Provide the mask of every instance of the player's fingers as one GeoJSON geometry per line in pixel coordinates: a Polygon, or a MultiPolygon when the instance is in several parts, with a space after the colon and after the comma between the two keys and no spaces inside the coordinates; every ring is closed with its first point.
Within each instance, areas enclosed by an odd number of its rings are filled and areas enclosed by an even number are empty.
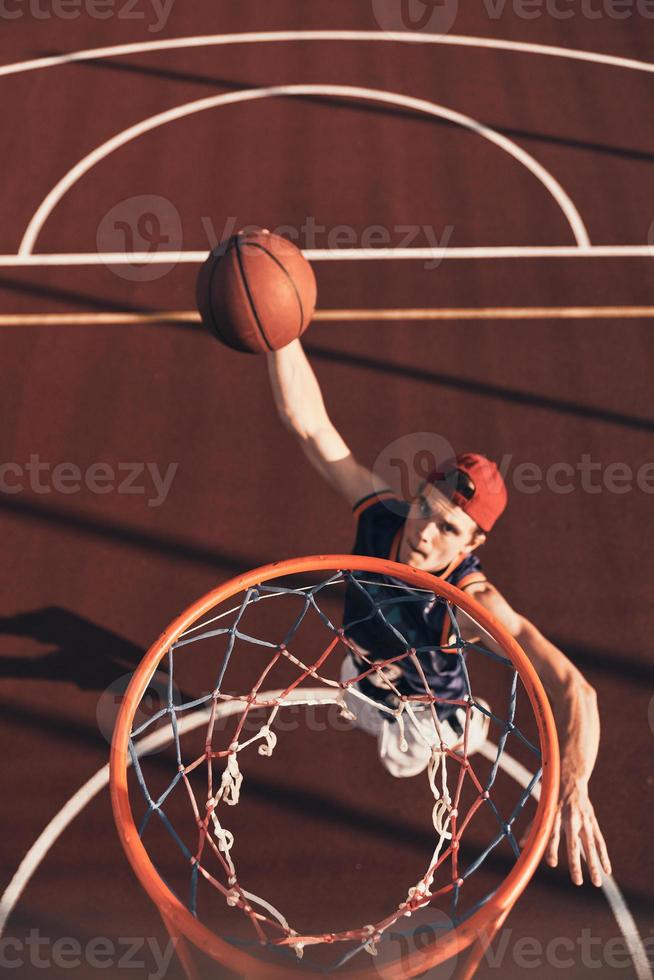
{"type": "Polygon", "coordinates": [[[595,844],[595,836],[590,818],[586,817],[583,821],[580,830],[580,836],[583,846],[586,863],[588,867],[591,880],[596,887],[600,887],[602,883],[601,870],[595,844]]]}
{"type": "Polygon", "coordinates": [[[595,815],[593,815],[592,823],[593,825],[593,833],[601,865],[606,874],[611,874],[612,870],[607,848],[604,838],[595,815]]]}
{"type": "Polygon", "coordinates": [[[581,864],[579,832],[580,830],[580,820],[574,815],[570,815],[567,820],[564,828],[565,832],[570,875],[574,884],[579,885],[583,884],[583,878],[581,864]]]}
{"type": "Polygon", "coordinates": [[[551,867],[556,867],[558,863],[558,854],[560,842],[561,818],[561,811],[557,810],[549,842],[547,847],[546,856],[547,864],[551,867]]]}

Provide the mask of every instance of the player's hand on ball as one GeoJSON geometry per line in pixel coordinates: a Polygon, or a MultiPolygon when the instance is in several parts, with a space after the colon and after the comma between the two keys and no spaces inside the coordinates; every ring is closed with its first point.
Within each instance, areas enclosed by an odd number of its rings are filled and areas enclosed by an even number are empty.
{"type": "Polygon", "coordinates": [[[233,349],[249,353],[268,353],[282,348],[302,335],[311,321],[315,308],[317,292],[315,276],[309,263],[295,244],[265,229],[242,230],[211,252],[199,272],[196,290],[196,301],[203,323],[220,342],[233,349]]]}

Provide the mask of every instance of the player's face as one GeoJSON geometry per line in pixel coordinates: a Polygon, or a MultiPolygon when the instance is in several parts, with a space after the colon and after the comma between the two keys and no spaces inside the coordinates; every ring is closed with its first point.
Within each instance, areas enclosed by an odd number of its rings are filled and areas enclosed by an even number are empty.
{"type": "Polygon", "coordinates": [[[398,556],[401,561],[417,569],[425,571],[438,571],[444,568],[461,553],[472,551],[481,541],[476,523],[459,507],[454,505],[433,486],[427,485],[414,501],[407,517],[398,556]]]}

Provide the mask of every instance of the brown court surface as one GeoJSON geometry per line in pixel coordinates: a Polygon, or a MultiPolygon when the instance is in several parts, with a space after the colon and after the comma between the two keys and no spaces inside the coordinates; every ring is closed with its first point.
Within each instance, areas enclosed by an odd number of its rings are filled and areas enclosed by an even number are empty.
{"type": "MultiPolygon", "coordinates": [[[[0,635],[0,720],[3,750],[0,789],[1,889],[45,826],[108,758],[106,689],[126,675],[165,625],[190,601],[230,575],[292,555],[349,551],[354,527],[347,508],[313,472],[276,419],[263,361],[228,352],[192,324],[97,325],[95,313],[191,310],[197,265],[182,262],[149,283],[101,266],[0,267],[0,314],[88,313],[87,325],[2,327],[2,463],[72,463],[84,471],[96,463],[177,465],[170,491],[159,507],[150,481],[142,493],[56,492],[44,470],[42,484],[0,494],[3,599],[0,635]]],[[[305,341],[334,421],[361,460],[370,466],[390,441],[416,431],[442,434],[453,446],[507,459],[511,506],[481,554],[486,572],[509,599],[568,653],[598,691],[603,739],[591,793],[612,857],[614,875],[644,940],[653,941],[651,829],[653,737],[651,642],[652,371],[654,319],[618,317],[315,323],[305,341]],[[518,466],[572,466],[572,492],[522,486],[518,466]],[[604,482],[610,463],[625,463],[634,479],[612,493],[604,482]],[[596,468],[588,478],[577,469],[588,456],[596,468]]],[[[2,77],[0,254],[14,255],[31,216],[54,184],[93,148],[143,118],[194,99],[261,86],[302,83],[362,86],[430,100],[480,120],[528,151],[566,189],[596,245],[646,245],[654,217],[653,74],[524,52],[331,40],[140,52],[2,77]]],[[[546,188],[516,160],[470,131],[398,106],[314,94],[245,103],[190,115],[126,144],[75,183],[45,223],[35,253],[91,253],[98,248],[98,229],[109,209],[138,194],[164,197],[180,215],[184,250],[208,250],[207,228],[248,225],[351,225],[357,241],[372,224],[389,229],[396,246],[404,224],[451,230],[450,246],[575,245],[570,226],[546,188]]],[[[446,260],[429,270],[419,260],[316,262],[320,309],[653,306],[653,256],[642,257],[446,260]]],[[[5,935],[22,940],[33,930],[55,940],[165,936],[156,913],[133,877],[116,839],[106,789],[87,806],[49,850],[12,912],[5,935]]],[[[420,788],[410,779],[379,805],[367,787],[375,749],[350,735],[342,744],[311,739],[311,772],[278,770],[281,784],[260,792],[292,829],[277,839],[272,873],[300,875],[293,835],[315,834],[385,882],[378,854],[392,855],[394,842],[412,832],[420,788]]],[[[147,21],[25,18],[2,22],[0,64],[130,42],[233,32],[380,28],[369,2],[181,4],[178,0],[162,33],[147,32],[147,21]]],[[[541,957],[528,969],[512,954],[520,937],[572,939],[575,977],[638,977],[602,891],[570,885],[564,861],[557,871],[541,868],[510,918],[502,966],[483,965],[480,977],[555,977],[565,971],[541,957]],[[584,936],[593,938],[592,959],[583,953],[584,936]]],[[[520,19],[509,7],[495,20],[473,4],[459,11],[452,31],[459,35],[558,45],[648,61],[654,50],[653,19],[520,19]]],[[[156,967],[118,967],[48,967],[52,977],[147,976],[156,967]]],[[[333,902],[339,886],[327,864],[319,869],[315,901],[333,902]]],[[[32,978],[44,969],[26,961],[15,974],[32,978]]],[[[165,976],[182,976],[174,960],[165,976]]]]}

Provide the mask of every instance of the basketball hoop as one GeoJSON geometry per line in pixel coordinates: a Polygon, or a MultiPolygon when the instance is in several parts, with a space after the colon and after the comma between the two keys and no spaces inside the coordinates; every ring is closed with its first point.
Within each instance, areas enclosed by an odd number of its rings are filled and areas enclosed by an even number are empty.
{"type": "Polygon", "coordinates": [[[555,726],[547,698],[531,662],[508,632],[467,594],[428,573],[391,561],[348,555],[330,555],[280,561],[232,579],[195,602],[173,622],[148,651],[132,678],[118,715],[111,751],[111,797],[119,836],[134,871],[161,914],[189,980],[201,977],[191,946],[240,975],[276,980],[325,974],[324,966],[312,968],[308,954],[320,946],[339,954],[328,970],[349,980],[412,977],[472,949],[457,975],[465,980],[472,977],[486,949],[531,878],[546,848],[558,797],[559,767],[555,726]],[[395,731],[423,734],[431,726],[427,772],[433,808],[434,845],[424,875],[409,883],[393,909],[375,923],[354,923],[350,928],[308,932],[295,928],[270,901],[253,893],[239,875],[237,811],[231,809],[248,790],[247,760],[284,751],[275,725],[289,705],[335,706],[347,717],[353,699],[386,714],[395,731]],[[437,649],[461,670],[467,694],[453,701],[435,694],[425,681],[423,649],[409,647],[393,616],[400,603],[425,602],[425,594],[443,606],[447,627],[437,649]],[[383,970],[373,964],[390,928],[439,903],[449,905],[452,927],[424,948],[384,960],[383,970]],[[334,670],[340,654],[350,655],[355,648],[347,632],[367,619],[389,632],[395,651],[385,661],[357,652],[358,674],[346,680],[334,670]],[[508,742],[532,761],[526,786],[509,802],[497,801],[497,774],[508,742]],[[168,882],[172,860],[158,867],[148,849],[150,838],[162,828],[188,883],[188,900],[182,900],[168,882]],[[476,872],[502,847],[509,853],[498,884],[480,898],[472,891],[476,872]],[[209,903],[238,918],[253,934],[248,943],[227,940],[216,933],[209,903]],[[482,713],[498,743],[485,753],[490,769],[482,776],[480,756],[471,754],[472,720],[482,713]],[[162,708],[145,714],[142,707],[153,674],[168,673],[169,693],[162,708]],[[144,760],[155,744],[170,746],[172,770],[155,789],[165,762],[161,759],[153,783],[144,771],[144,760]],[[354,624],[339,621],[340,593],[353,589],[366,603],[366,614],[354,624]],[[401,694],[394,686],[392,666],[405,662],[424,680],[424,689],[401,694]],[[390,706],[371,701],[358,685],[372,675],[397,695],[390,706]],[[526,818],[527,803],[535,808],[526,844],[521,850],[513,832],[517,820],[526,818]],[[464,836],[478,836],[484,820],[495,828],[468,861],[464,836]],[[500,704],[495,678],[490,705],[478,695],[487,674],[497,674],[507,703],[500,704]],[[180,696],[182,672],[197,679],[202,672],[206,682],[197,696],[180,696]],[[446,738],[444,719],[456,711],[462,730],[456,746],[446,738]],[[456,614],[461,611],[480,628],[474,641],[463,639],[456,614]],[[188,826],[174,825],[165,813],[173,799],[180,800],[188,826]],[[199,748],[193,744],[193,732],[205,732],[199,748]]]}

